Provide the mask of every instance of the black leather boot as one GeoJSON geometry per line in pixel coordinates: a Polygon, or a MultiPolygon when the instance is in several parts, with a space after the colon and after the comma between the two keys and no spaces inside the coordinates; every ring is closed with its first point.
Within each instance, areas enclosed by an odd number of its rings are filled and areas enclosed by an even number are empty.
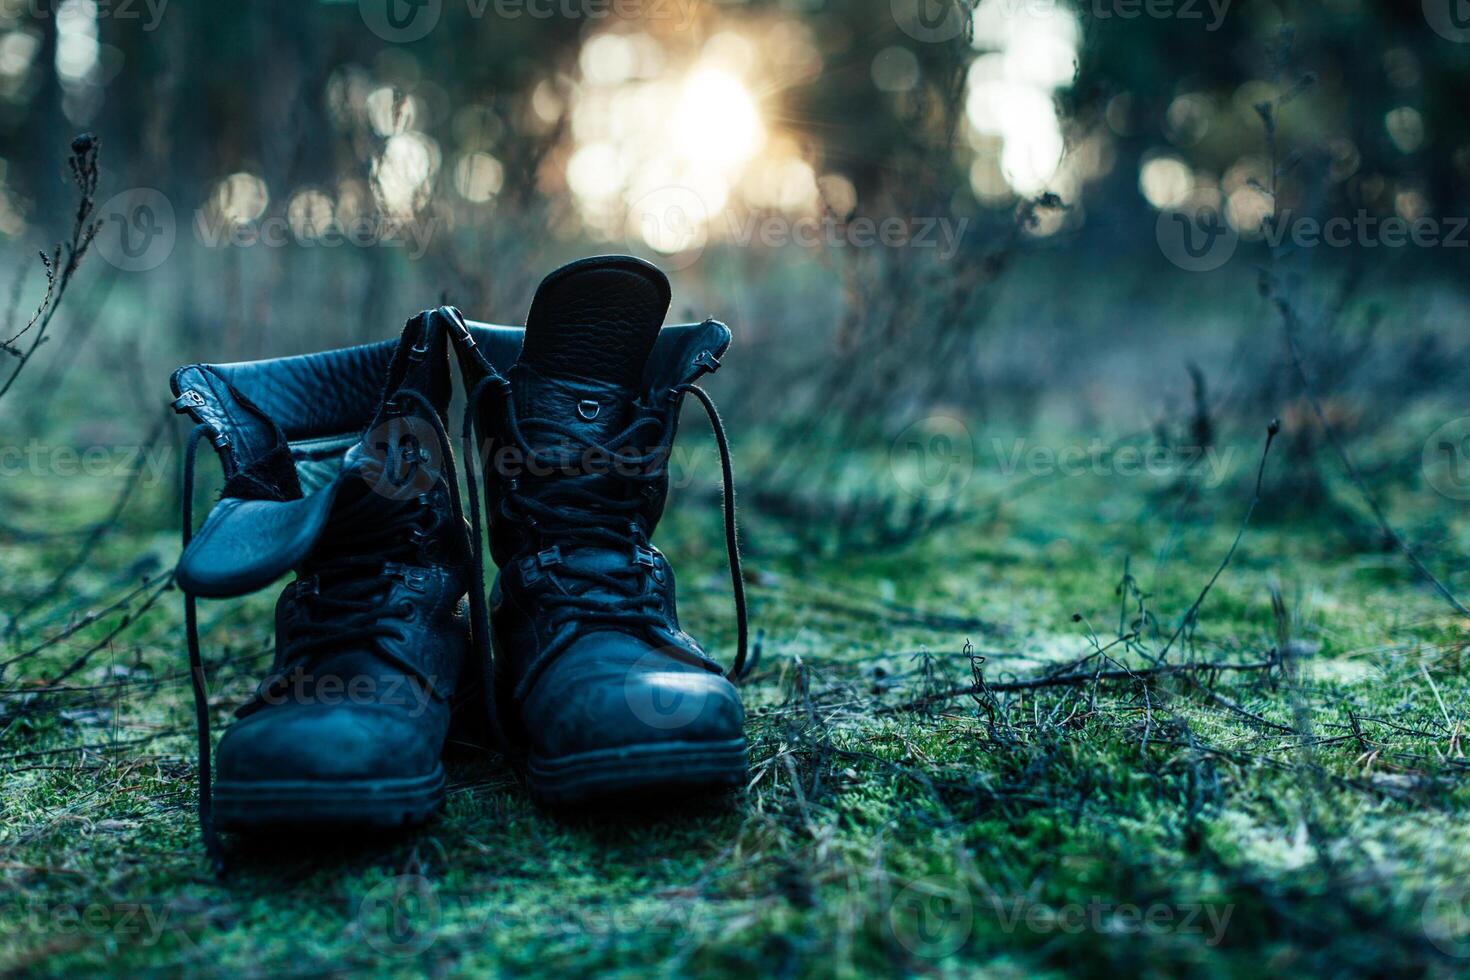
{"type": "MultiPolygon", "coordinates": [[[[491,551],[500,571],[490,598],[496,713],[513,758],[523,766],[532,794],[551,804],[735,786],[746,778],[746,751],[741,700],[730,680],[678,623],[673,570],[649,540],[665,506],[668,466],[682,396],[696,392],[716,426],[728,490],[728,448],[708,397],[690,382],[715,367],[731,336],[717,321],[659,331],[670,302],[669,282],[657,268],[634,257],[610,256],[577,261],[547,276],[535,295],[516,362],[502,373],[490,344],[504,347],[503,327],[482,335],[449,310],[459,327],[456,336],[470,394],[469,414],[478,430],[491,551]]],[[[737,677],[745,659],[746,626],[734,531],[733,498],[727,492],[726,528],[739,616],[737,677]]]]}
{"type": "MultiPolygon", "coordinates": [[[[220,450],[228,481],[223,499],[189,543],[179,565],[178,580],[189,596],[190,649],[197,663],[192,596],[236,595],[266,585],[288,567],[298,572],[276,606],[276,655],[271,671],[219,742],[213,800],[217,827],[244,831],[283,825],[330,827],[392,827],[423,822],[441,805],[444,794],[443,750],[450,721],[450,704],[467,658],[468,529],[460,511],[444,424],[451,393],[446,331],[435,313],[411,319],[383,376],[375,371],[376,409],[370,419],[358,419],[355,444],[346,450],[314,440],[289,441],[279,425],[244,393],[245,377],[257,396],[302,409],[305,418],[354,413],[343,406],[364,379],[339,375],[336,390],[315,385],[341,351],[220,371],[197,364],[175,373],[176,405],[199,421],[220,450]]],[[[207,714],[202,712],[202,816],[209,832],[207,714]]]]}

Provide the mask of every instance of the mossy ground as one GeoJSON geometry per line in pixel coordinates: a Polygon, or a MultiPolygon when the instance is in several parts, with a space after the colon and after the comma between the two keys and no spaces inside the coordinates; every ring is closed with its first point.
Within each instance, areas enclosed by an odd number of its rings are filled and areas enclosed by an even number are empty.
{"type": "MultiPolygon", "coordinates": [[[[177,593],[170,592],[88,659],[61,694],[37,691],[117,626],[117,611],[4,670],[0,750],[0,963],[14,971],[310,975],[369,968],[397,973],[853,975],[891,973],[1050,975],[1456,972],[1470,962],[1466,907],[1470,796],[1461,744],[1470,691],[1462,662],[1470,631],[1392,550],[1366,550],[1338,522],[1259,507],[1238,551],[1165,663],[1279,661],[1269,670],[1164,676],[976,695],[932,696],[973,684],[971,652],[989,684],[1028,678],[1103,649],[1121,665],[1146,670],[1228,551],[1250,494],[1253,446],[1242,446],[1237,478],[1182,499],[1175,479],[1099,474],[1043,480],[984,519],[956,523],[900,548],[822,558],[782,547],[784,528],[749,517],[751,599],[765,654],[745,691],[751,752],[749,788],[722,800],[576,815],[542,811],[493,756],[458,752],[446,812],[419,833],[367,840],[290,836],[234,844],[229,876],[211,875],[196,830],[191,714],[177,593]]],[[[7,661],[169,566],[176,548],[163,518],[169,487],[143,493],[83,570],[27,613],[3,652],[7,661]]],[[[676,506],[659,540],[679,568],[684,625],[728,658],[734,637],[716,518],[690,495],[676,506]]],[[[202,621],[219,726],[269,659],[270,596],[204,607],[202,621]]],[[[1390,511],[1413,527],[1440,529],[1427,557],[1452,586],[1470,586],[1465,505],[1412,485],[1391,494],[1390,511]]],[[[12,516],[17,526],[82,527],[105,512],[116,482],[77,480],[12,516]]],[[[79,538],[7,542],[4,589],[23,598],[52,581],[79,538]]],[[[1006,483],[983,459],[963,492],[977,506],[1006,483]]],[[[18,479],[7,492],[36,502],[35,488],[18,479]]]]}

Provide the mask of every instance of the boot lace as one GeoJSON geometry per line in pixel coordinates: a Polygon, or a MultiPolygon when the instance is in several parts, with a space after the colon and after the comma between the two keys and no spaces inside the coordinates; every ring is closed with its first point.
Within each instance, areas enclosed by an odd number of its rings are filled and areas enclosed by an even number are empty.
{"type": "MultiPolygon", "coordinates": [[[[645,576],[654,572],[657,560],[635,515],[644,502],[639,489],[654,487],[667,471],[668,452],[662,447],[663,424],[648,415],[634,420],[622,431],[603,442],[589,438],[583,431],[551,419],[518,419],[509,381],[493,372],[478,383],[470,394],[464,417],[463,437],[475,559],[479,562],[482,549],[472,425],[482,398],[494,387],[502,395],[509,436],[523,456],[526,469],[549,467],[559,478],[538,483],[509,478],[500,506],[503,516],[524,523],[542,543],[552,543],[531,555],[529,547],[517,558],[545,569],[553,588],[542,591],[541,601],[554,617],[584,622],[639,626],[663,625],[662,596],[645,588],[645,576]],[[606,572],[575,561],[576,549],[599,546],[630,551],[631,562],[623,568],[606,572]],[[580,472],[581,462],[598,457],[608,472],[580,472]],[[657,448],[646,451],[630,449],[641,435],[657,448]],[[527,438],[527,431],[554,438],[551,444],[527,438]]],[[[683,384],[670,389],[670,399],[688,391],[699,399],[714,432],[721,460],[725,539],[736,614],[737,654],[726,676],[736,682],[746,677],[755,660],[747,662],[748,618],[736,528],[732,462],[723,424],[711,396],[694,384],[683,384]]],[[[514,692],[517,699],[527,694],[541,673],[579,635],[575,629],[561,629],[527,666],[514,692]]]]}
{"type": "MultiPolygon", "coordinates": [[[[340,647],[350,632],[356,640],[376,638],[391,627],[378,600],[382,598],[384,561],[381,552],[365,558],[379,533],[393,536],[392,548],[405,547],[402,531],[408,529],[405,504],[405,520],[386,520],[376,532],[369,522],[334,521],[342,542],[339,557],[320,558],[333,553],[333,529],[307,564],[320,579],[330,572],[346,573],[341,582],[305,602],[312,613],[291,647],[292,658],[308,657],[312,660],[340,647]],[[367,576],[373,576],[378,582],[370,584],[367,576]]],[[[185,629],[194,706],[197,743],[198,818],[205,850],[217,874],[225,872],[225,855],[213,822],[210,706],[199,638],[196,595],[184,590],[185,629]]],[[[394,397],[416,403],[435,431],[444,468],[441,476],[449,490],[451,511],[457,527],[464,520],[449,436],[431,401],[419,391],[403,388],[394,397]]],[[[182,462],[181,497],[181,541],[186,549],[194,534],[193,505],[198,445],[211,428],[202,424],[190,431],[182,462]]],[[[477,652],[487,648],[483,627],[471,618],[477,652]]],[[[376,652],[390,662],[416,675],[419,670],[384,652],[380,645],[376,652]]],[[[477,545],[472,566],[483,598],[483,573],[477,545]]]]}
{"type": "Polygon", "coordinates": [[[394,574],[419,561],[419,544],[438,528],[436,512],[425,506],[422,496],[384,505],[384,500],[365,490],[360,497],[335,513],[316,551],[303,568],[293,596],[298,610],[281,665],[259,686],[256,696],[235,713],[241,719],[271,704],[270,696],[294,675],[309,677],[324,660],[339,652],[365,648],[378,660],[412,678],[434,697],[443,700],[437,684],[418,666],[378,641],[400,637],[401,624],[413,614],[413,605],[405,599],[388,605],[394,574]]]}

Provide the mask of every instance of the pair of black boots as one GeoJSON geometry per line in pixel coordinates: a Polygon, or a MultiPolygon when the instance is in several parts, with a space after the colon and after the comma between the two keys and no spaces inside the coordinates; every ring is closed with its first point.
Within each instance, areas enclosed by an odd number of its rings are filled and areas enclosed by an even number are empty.
{"type": "Polygon", "coordinates": [[[739,785],[747,771],[742,706],[734,685],[745,665],[746,621],[735,538],[728,448],[712,403],[692,381],[717,367],[731,335],[718,321],[660,328],[670,302],[669,282],[657,268],[630,256],[605,256],[575,262],[552,273],[538,288],[524,329],[471,324],[449,306],[414,316],[399,341],[272,361],[183,367],[172,377],[177,409],[194,417],[186,481],[185,547],[176,575],[183,590],[200,730],[200,814],[207,842],[218,828],[248,831],[288,825],[327,828],[390,827],[422,823],[442,804],[445,791],[443,751],[450,736],[493,744],[518,766],[536,798],[560,805],[739,785]],[[663,511],[678,410],[685,394],[696,394],[714,424],[726,484],[725,527],[737,607],[738,653],[727,675],[678,624],[672,569],[649,539],[663,511]],[[207,704],[197,638],[196,597],[236,596],[262,588],[290,569],[298,575],[276,603],[276,654],[271,672],[219,742],[211,801],[207,704]],[[189,530],[193,450],[202,436],[214,442],[226,472],[223,496],[195,535],[189,530]],[[466,396],[462,461],[471,511],[464,514],[448,424],[453,352],[466,396]],[[485,605],[476,469],[484,476],[485,525],[499,576],[485,605]]]}

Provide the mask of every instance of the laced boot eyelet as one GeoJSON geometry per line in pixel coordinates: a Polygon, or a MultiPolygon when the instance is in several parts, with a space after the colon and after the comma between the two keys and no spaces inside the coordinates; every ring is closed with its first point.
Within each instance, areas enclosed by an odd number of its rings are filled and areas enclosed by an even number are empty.
{"type": "Polygon", "coordinates": [[[529,585],[538,581],[544,576],[542,570],[562,563],[562,557],[559,546],[552,546],[521,560],[520,564],[524,581],[529,585]]]}
{"type": "Polygon", "coordinates": [[[662,584],[663,578],[663,572],[655,554],[649,549],[636,545],[633,551],[633,562],[635,566],[646,568],[650,576],[657,582],[662,584]]]}

